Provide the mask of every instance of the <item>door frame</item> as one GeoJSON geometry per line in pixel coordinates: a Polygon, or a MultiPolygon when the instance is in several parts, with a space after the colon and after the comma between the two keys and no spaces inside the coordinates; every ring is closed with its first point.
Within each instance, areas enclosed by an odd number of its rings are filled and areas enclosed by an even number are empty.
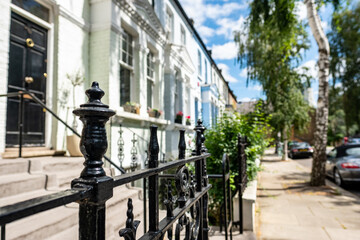
{"type": "MultiPolygon", "coordinates": [[[[10,10],[15,13],[28,20],[44,28],[48,31],[47,38],[47,64],[46,68],[47,74],[45,97],[46,105],[52,108],[54,101],[52,92],[54,87],[54,52],[54,7],[55,7],[54,3],[49,3],[50,1],[46,2],[42,1],[36,1],[45,7],[49,9],[49,22],[47,22],[19,7],[11,3],[10,4],[10,10]]],[[[51,143],[52,137],[52,117],[48,114],[45,113],[45,146],[50,148],[52,141],[51,143]]],[[[9,27],[9,33],[10,31],[10,25],[9,27]]],[[[10,45],[8,45],[9,50],[10,45]]],[[[6,80],[8,81],[8,76],[6,80]]],[[[11,13],[10,16],[11,19],[11,13]]]]}

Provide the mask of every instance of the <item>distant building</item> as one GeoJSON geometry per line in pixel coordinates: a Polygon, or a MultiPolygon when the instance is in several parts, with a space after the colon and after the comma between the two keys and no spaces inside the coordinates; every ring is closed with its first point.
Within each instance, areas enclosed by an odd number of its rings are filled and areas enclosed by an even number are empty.
{"type": "Polygon", "coordinates": [[[259,101],[253,101],[243,102],[239,101],[237,104],[237,111],[241,114],[247,114],[254,111],[255,109],[255,107],[258,102],[259,101]]]}

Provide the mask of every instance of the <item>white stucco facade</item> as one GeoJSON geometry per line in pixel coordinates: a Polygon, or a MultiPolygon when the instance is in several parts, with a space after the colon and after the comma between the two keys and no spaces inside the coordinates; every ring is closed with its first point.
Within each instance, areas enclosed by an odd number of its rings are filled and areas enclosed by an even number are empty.
{"type": "MultiPolygon", "coordinates": [[[[131,140],[135,135],[138,161],[141,166],[145,160],[149,136],[149,126],[155,123],[158,127],[158,136],[161,153],[172,159],[177,158],[178,131],[181,127],[188,131],[187,139],[191,139],[196,118],[208,119],[209,124],[215,116],[207,107],[212,105],[217,108],[216,115],[227,105],[228,86],[212,59],[211,55],[178,2],[174,0],[156,0],[154,7],[149,0],[43,0],[35,1],[49,10],[49,21],[44,21],[7,0],[0,2],[0,44],[5,47],[0,48],[0,93],[6,93],[9,58],[9,44],[11,12],[15,12],[21,16],[47,29],[48,33],[47,59],[46,104],[70,125],[73,119],[72,109],[87,101],[84,92],[93,81],[97,81],[105,93],[102,101],[117,112],[108,127],[109,150],[107,154],[114,162],[118,162],[120,129],[121,126],[125,157],[122,163],[123,167],[129,167],[131,160],[131,149],[133,145],[131,140]],[[141,105],[139,114],[124,112],[124,100],[141,105]],[[78,72],[84,79],[84,83],[74,89],[67,76],[75,76],[78,72]],[[160,118],[148,117],[147,106],[164,111],[160,118]],[[183,114],[182,123],[175,123],[176,114],[181,111],[183,114]],[[185,116],[190,116],[191,126],[185,126],[185,116]],[[72,102],[75,93],[75,103],[72,102]],[[125,84],[128,92],[124,91],[125,84]]],[[[66,135],[71,133],[61,124],[46,113],[45,146],[64,150],[66,135]]],[[[5,150],[6,117],[1,117],[0,122],[0,153],[5,150]]],[[[0,98],[0,115],[6,116],[7,98],[0,98]]],[[[78,133],[82,129],[79,122],[78,133]]]]}

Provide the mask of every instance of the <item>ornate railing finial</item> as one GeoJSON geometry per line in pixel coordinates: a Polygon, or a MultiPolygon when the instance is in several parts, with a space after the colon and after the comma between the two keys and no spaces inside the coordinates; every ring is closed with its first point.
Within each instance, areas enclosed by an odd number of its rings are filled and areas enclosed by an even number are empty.
{"type": "Polygon", "coordinates": [[[120,236],[125,238],[125,240],[136,240],[136,231],[140,223],[140,221],[136,220],[134,221],[133,209],[132,200],[130,197],[128,200],[128,203],[127,217],[126,224],[126,228],[119,231],[119,234],[120,236]]]}
{"type": "Polygon", "coordinates": [[[178,147],[179,155],[178,154],[178,159],[185,159],[186,144],[185,141],[185,131],[184,129],[180,129],[179,131],[180,135],[178,147]]]}
{"type": "Polygon", "coordinates": [[[84,123],[80,144],[80,149],[85,158],[84,168],[81,174],[81,178],[89,178],[105,176],[105,172],[102,167],[103,163],[102,159],[107,149],[108,144],[106,134],[105,124],[115,113],[113,110],[109,109],[109,106],[102,103],[101,99],[104,95],[104,91],[99,88],[99,84],[97,82],[93,82],[90,89],[86,90],[86,94],[89,99],[87,103],[80,105],[80,108],[74,110],[73,112],[76,116],[80,116],[80,120],[84,123]]]}
{"type": "Polygon", "coordinates": [[[202,151],[201,152],[202,148],[202,143],[201,136],[201,132],[200,130],[196,130],[196,155],[201,155],[202,151]]]}
{"type": "MultiPolygon", "coordinates": [[[[203,125],[202,123],[203,123],[201,119],[198,119],[197,122],[197,124],[195,128],[193,129],[197,132],[198,131],[200,131],[201,147],[201,153],[204,153],[208,151],[205,146],[204,141],[205,143],[205,138],[204,133],[206,129],[203,125]]],[[[197,155],[195,150],[194,152],[193,150],[192,155],[197,155]]]]}
{"type": "Polygon", "coordinates": [[[157,136],[157,129],[158,127],[154,125],[150,126],[150,140],[148,152],[149,156],[149,168],[154,168],[158,167],[158,162],[159,146],[157,136]]]}

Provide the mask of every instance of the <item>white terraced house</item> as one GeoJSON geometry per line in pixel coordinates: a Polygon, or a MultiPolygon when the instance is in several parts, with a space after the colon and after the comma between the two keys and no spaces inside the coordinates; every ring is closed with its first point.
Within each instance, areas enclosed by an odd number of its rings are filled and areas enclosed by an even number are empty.
{"type": "MultiPolygon", "coordinates": [[[[237,99],[211,56],[211,52],[203,42],[178,0],[1,0],[0,5],[0,115],[0,151],[4,159],[0,159],[0,206],[43,195],[49,192],[69,187],[70,181],[78,175],[82,167],[83,157],[67,157],[69,153],[79,156],[77,138],[69,136],[74,133],[51,114],[49,110],[80,133],[83,124],[74,118],[72,111],[87,100],[84,92],[96,80],[106,95],[101,100],[117,113],[107,125],[108,149],[106,155],[112,162],[128,171],[146,166],[148,141],[150,134],[149,125],[157,124],[160,149],[160,160],[177,159],[178,129],[186,129],[186,142],[190,149],[197,118],[203,119],[204,125],[208,127],[216,123],[216,117],[237,99]],[[25,88],[30,94],[17,95],[25,88]],[[36,102],[34,98],[39,99],[48,109],[36,102]],[[22,158],[18,158],[20,145],[22,158]],[[75,141],[75,151],[70,144],[75,141]]],[[[40,214],[35,223],[33,219],[25,219],[8,225],[6,239],[74,239],[76,234],[77,205],[52,210],[55,217],[49,222],[47,213],[40,214]]],[[[126,198],[133,195],[134,205],[142,205],[141,200],[137,196],[141,190],[128,186],[124,195],[115,196],[107,205],[124,204],[119,208],[110,208],[109,219],[116,218],[118,213],[126,211],[126,198]]],[[[116,236],[116,232],[126,221],[122,213],[123,219],[107,229],[109,236],[116,236]]],[[[112,175],[121,173],[106,162],[108,174],[112,175]]],[[[143,213],[139,211],[134,214],[138,217],[143,213]]]]}

